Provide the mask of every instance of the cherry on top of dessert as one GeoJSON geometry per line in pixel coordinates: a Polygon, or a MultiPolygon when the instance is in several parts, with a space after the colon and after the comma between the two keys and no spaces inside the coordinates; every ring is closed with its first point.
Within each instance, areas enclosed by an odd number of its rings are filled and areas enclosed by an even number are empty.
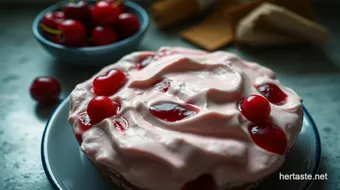
{"type": "Polygon", "coordinates": [[[249,120],[255,123],[265,123],[267,120],[270,114],[271,110],[270,104],[267,99],[259,95],[254,95],[251,95],[246,98],[240,103],[239,108],[242,114],[249,120]]]}
{"type": "Polygon", "coordinates": [[[287,149],[287,138],[283,130],[278,127],[275,126],[270,124],[259,125],[253,124],[248,127],[248,130],[254,142],[260,147],[270,152],[272,152],[280,155],[284,155],[287,149]]]}
{"type": "Polygon", "coordinates": [[[170,122],[175,122],[194,115],[198,113],[199,111],[198,109],[190,105],[182,105],[172,102],[161,102],[150,106],[149,109],[150,113],[156,117],[162,120],[170,122]]]}
{"type": "Polygon", "coordinates": [[[59,82],[56,78],[47,76],[42,76],[35,78],[30,88],[30,93],[33,99],[42,104],[49,104],[56,103],[59,97],[61,90],[61,86],[59,82]]]}
{"type": "Polygon", "coordinates": [[[93,82],[93,88],[96,95],[105,96],[110,96],[116,93],[125,83],[127,79],[125,74],[123,71],[116,69],[112,69],[105,75],[101,75],[96,77],[93,82]]]}
{"type": "Polygon", "coordinates": [[[267,83],[257,86],[256,87],[258,91],[272,103],[275,104],[280,105],[285,104],[287,97],[287,96],[277,85],[270,83],[267,83]]]}
{"type": "Polygon", "coordinates": [[[105,96],[96,96],[90,101],[87,107],[87,112],[90,118],[90,122],[93,124],[96,124],[107,118],[114,116],[117,113],[118,109],[118,103],[117,103],[113,101],[109,98],[105,96]]]}

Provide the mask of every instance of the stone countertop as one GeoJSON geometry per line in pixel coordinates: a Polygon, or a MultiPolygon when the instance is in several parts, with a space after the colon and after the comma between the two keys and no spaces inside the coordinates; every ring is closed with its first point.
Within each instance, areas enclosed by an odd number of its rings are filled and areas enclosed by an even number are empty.
{"type": "MultiPolygon", "coordinates": [[[[30,97],[28,91],[30,84],[35,77],[41,75],[49,75],[56,76],[63,84],[63,97],[67,96],[76,84],[88,78],[97,72],[100,68],[78,68],[58,63],[48,54],[39,45],[33,38],[31,30],[31,24],[35,16],[41,9],[34,8],[12,9],[0,10],[0,56],[1,60],[0,81],[0,189],[48,190],[52,188],[44,173],[40,158],[40,142],[45,125],[55,106],[50,107],[38,106],[30,97]]],[[[246,50],[240,50],[230,47],[225,49],[240,55],[248,60],[256,61],[273,69],[281,81],[295,90],[303,97],[305,105],[313,117],[321,134],[322,146],[322,156],[320,173],[328,173],[329,181],[316,181],[313,186],[313,190],[331,190],[340,189],[340,150],[339,146],[340,130],[340,44],[339,5],[325,5],[321,4],[316,6],[320,21],[329,28],[331,35],[330,42],[323,47],[319,48],[305,46],[285,48],[266,48],[246,50]]],[[[161,45],[194,47],[178,38],[179,28],[162,33],[151,25],[140,47],[141,50],[157,50],[161,45]]]]}

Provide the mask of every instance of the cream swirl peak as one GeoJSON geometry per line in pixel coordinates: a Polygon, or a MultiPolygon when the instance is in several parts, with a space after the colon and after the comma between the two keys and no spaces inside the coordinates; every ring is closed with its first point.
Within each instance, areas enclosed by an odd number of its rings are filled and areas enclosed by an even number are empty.
{"type": "Polygon", "coordinates": [[[156,52],[138,52],[125,56],[115,64],[106,67],[90,79],[76,86],[71,95],[69,120],[83,151],[91,161],[113,169],[119,173],[129,182],[139,188],[154,190],[183,190],[189,182],[203,175],[210,175],[217,187],[228,187],[257,181],[274,172],[283,164],[287,150],[292,147],[301,129],[303,117],[301,99],[293,90],[282,85],[275,77],[273,71],[256,63],[248,62],[231,53],[220,51],[211,53],[177,47],[165,47],[156,52]],[[96,122],[90,123],[92,119],[105,111],[89,110],[98,105],[97,100],[91,101],[95,96],[104,94],[108,97],[114,108],[111,115],[105,116],[96,122]]]}

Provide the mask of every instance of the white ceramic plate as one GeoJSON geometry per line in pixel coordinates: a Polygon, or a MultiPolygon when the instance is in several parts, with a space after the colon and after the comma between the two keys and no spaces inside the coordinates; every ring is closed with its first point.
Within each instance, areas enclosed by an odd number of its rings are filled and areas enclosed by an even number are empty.
{"type": "MultiPolygon", "coordinates": [[[[69,101],[67,97],[58,107],[48,122],[43,135],[41,147],[41,153],[43,166],[46,174],[51,184],[58,190],[119,190],[105,180],[101,175],[91,164],[79,149],[79,146],[75,139],[70,125],[67,120],[69,101]]],[[[286,162],[280,170],[262,183],[257,189],[266,190],[307,190],[310,186],[312,182],[307,180],[293,181],[279,181],[279,174],[305,174],[315,174],[319,166],[321,150],[319,135],[316,127],[311,117],[304,107],[304,116],[303,127],[295,145],[288,156],[286,162]]]]}

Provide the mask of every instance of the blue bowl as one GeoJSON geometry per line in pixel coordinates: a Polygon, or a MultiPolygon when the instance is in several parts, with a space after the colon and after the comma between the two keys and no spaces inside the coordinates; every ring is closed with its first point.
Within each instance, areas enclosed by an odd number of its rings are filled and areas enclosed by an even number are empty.
{"type": "MultiPolygon", "coordinates": [[[[112,44],[102,46],[90,47],[72,48],[57,44],[50,41],[44,36],[43,32],[40,28],[39,25],[44,16],[47,12],[54,11],[60,9],[59,5],[55,4],[47,8],[38,14],[34,21],[32,26],[33,34],[36,39],[43,47],[47,51],[58,60],[64,63],[70,64],[81,65],[93,65],[91,66],[111,64],[119,59],[123,56],[134,51],[139,45],[148,27],[149,23],[149,17],[146,11],[141,7],[137,4],[126,0],[125,4],[127,11],[135,14],[139,20],[141,24],[140,30],[133,35],[127,38],[112,44]]],[[[90,1],[90,3],[94,3],[94,1],[90,1]]]]}

